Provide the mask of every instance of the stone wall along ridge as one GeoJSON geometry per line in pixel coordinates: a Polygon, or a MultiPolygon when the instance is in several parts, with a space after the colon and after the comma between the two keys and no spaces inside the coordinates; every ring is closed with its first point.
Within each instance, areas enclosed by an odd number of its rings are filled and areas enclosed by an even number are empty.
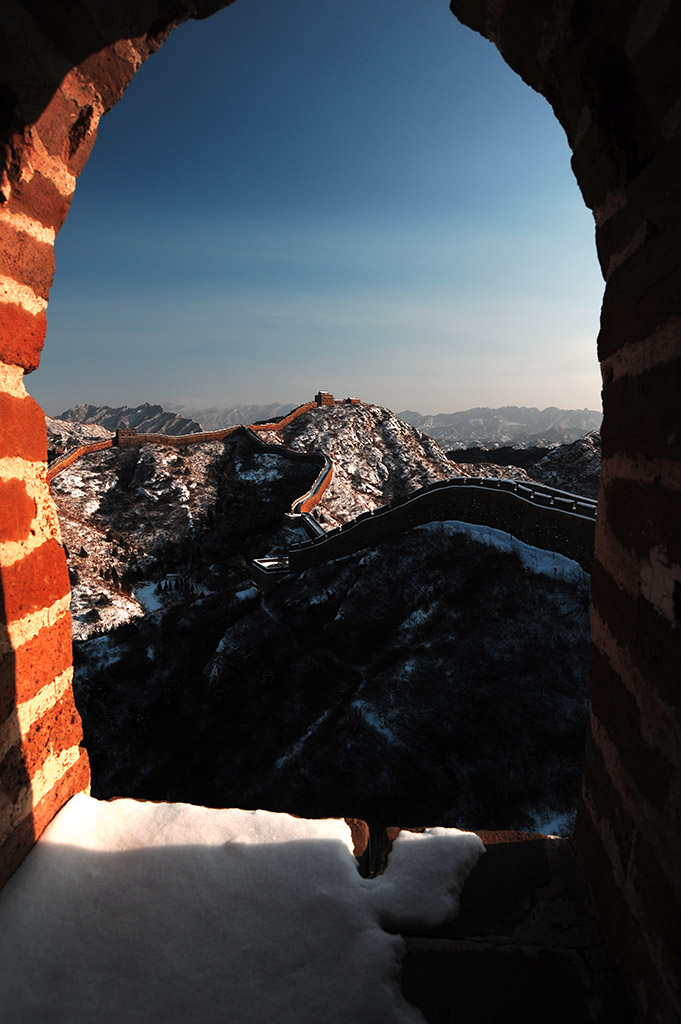
{"type": "Polygon", "coordinates": [[[130,447],[143,444],[152,444],[169,447],[181,447],[203,443],[221,441],[241,430],[260,431],[280,431],[298,416],[314,407],[316,402],[302,404],[286,416],[271,422],[251,425],[247,428],[242,426],[233,426],[209,432],[200,432],[183,435],[171,435],[156,433],[123,432],[103,441],[85,444],[71,450],[52,462],[48,469],[48,481],[52,480],[60,473],[72,465],[83,456],[113,447],[130,447]]]}
{"type": "Polygon", "coordinates": [[[113,447],[114,442],[112,438],[108,438],[98,442],[94,442],[82,445],[65,453],[50,464],[47,469],[47,480],[50,482],[60,473],[72,465],[83,456],[108,449],[113,447]]]}
{"type": "Polygon", "coordinates": [[[562,554],[578,562],[587,573],[591,568],[595,531],[596,503],[581,496],[543,486],[535,487],[518,481],[493,478],[462,477],[436,482],[392,503],[362,514],[351,522],[289,549],[289,568],[294,572],[358,551],[418,525],[448,519],[489,526],[509,533],[525,543],[562,554]]]}

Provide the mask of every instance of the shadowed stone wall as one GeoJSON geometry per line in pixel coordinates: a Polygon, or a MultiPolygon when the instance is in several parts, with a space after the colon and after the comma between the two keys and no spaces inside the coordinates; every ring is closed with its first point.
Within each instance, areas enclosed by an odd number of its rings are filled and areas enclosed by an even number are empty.
{"type": "Polygon", "coordinates": [[[493,487],[446,485],[441,482],[423,488],[409,496],[348,523],[317,540],[289,548],[289,564],[292,571],[297,572],[372,546],[422,524],[438,521],[457,520],[507,532],[525,543],[559,553],[578,562],[587,573],[591,571],[595,521],[584,516],[571,515],[518,498],[513,492],[493,487]]]}
{"type": "Polygon", "coordinates": [[[681,42],[681,6],[672,0],[577,0],[573,3],[544,0],[452,0],[451,9],[461,20],[493,41],[512,68],[549,100],[573,150],[572,166],[585,201],[595,216],[597,251],[606,284],[598,343],[603,379],[603,458],[593,573],[591,716],[576,841],[582,867],[594,894],[607,938],[629,977],[646,1021],[681,1019],[681,783],[681,529],[681,78],[678,55],[681,42]]]}
{"type": "MultiPolygon", "coordinates": [[[[452,0],[453,13],[494,42],[510,66],[550,101],[573,150],[573,168],[586,204],[594,212],[598,253],[606,284],[598,346],[604,381],[603,463],[593,578],[593,656],[590,730],[576,840],[586,878],[594,892],[608,937],[636,992],[645,1020],[681,1020],[679,985],[681,822],[679,677],[681,622],[681,431],[678,418],[681,374],[681,93],[678,56],[681,40],[681,6],[672,0],[452,0]]],[[[79,0],[4,0],[0,14],[0,141],[0,240],[4,259],[0,268],[0,565],[3,624],[0,628],[0,875],[5,878],[64,799],[87,784],[87,760],[79,748],[80,724],[71,699],[69,595],[65,559],[45,477],[45,433],[40,410],[23,390],[22,373],[37,367],[45,329],[45,309],[53,272],[53,242],[68,210],[76,178],[91,150],[100,116],[118,100],[139,65],[187,17],[203,17],[228,4],[223,0],[79,0]]]]}

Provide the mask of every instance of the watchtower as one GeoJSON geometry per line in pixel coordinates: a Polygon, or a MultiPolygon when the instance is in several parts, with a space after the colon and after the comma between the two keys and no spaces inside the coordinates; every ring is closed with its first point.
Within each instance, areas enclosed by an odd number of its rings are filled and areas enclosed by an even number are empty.
{"type": "Polygon", "coordinates": [[[124,428],[118,428],[115,433],[114,446],[124,447],[133,444],[137,435],[137,429],[130,427],[126,427],[124,428]]]}

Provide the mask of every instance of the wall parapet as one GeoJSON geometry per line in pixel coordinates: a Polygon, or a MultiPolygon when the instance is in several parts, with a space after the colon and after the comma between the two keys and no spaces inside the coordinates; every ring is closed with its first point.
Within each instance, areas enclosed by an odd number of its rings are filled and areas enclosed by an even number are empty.
{"type": "Polygon", "coordinates": [[[319,537],[291,547],[288,553],[290,571],[296,572],[374,545],[384,539],[426,522],[453,519],[504,530],[526,543],[560,553],[576,561],[589,573],[591,568],[595,533],[596,503],[584,497],[548,487],[535,487],[516,481],[493,478],[463,477],[434,483],[392,503],[362,514],[354,520],[319,537]]]}

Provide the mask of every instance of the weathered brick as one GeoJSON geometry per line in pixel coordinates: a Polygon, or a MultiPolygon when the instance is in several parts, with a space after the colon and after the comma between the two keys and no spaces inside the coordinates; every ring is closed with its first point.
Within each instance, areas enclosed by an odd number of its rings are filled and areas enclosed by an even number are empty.
{"type": "Polygon", "coordinates": [[[119,54],[111,46],[95,53],[82,62],[79,71],[96,84],[104,109],[108,110],[119,100],[133,76],[135,71],[131,56],[119,54]]]}
{"type": "MultiPolygon", "coordinates": [[[[681,358],[635,376],[626,376],[607,384],[604,389],[604,419],[602,429],[603,459],[620,453],[633,457],[681,459],[681,430],[679,426],[679,395],[681,391],[681,358]]],[[[681,348],[681,331],[678,342],[681,348]]]]}
{"type": "Polygon", "coordinates": [[[53,182],[37,170],[30,179],[24,181],[20,179],[13,182],[11,195],[7,208],[10,213],[23,213],[47,227],[59,230],[63,223],[71,202],[71,196],[62,194],[53,182]]]}
{"type": "Polygon", "coordinates": [[[677,5],[670,3],[664,12],[664,5],[657,5],[659,20],[655,31],[650,33],[644,45],[639,48],[633,59],[633,67],[639,89],[651,122],[655,119],[663,119],[673,105],[678,95],[678,76],[675,64],[678,54],[679,19],[677,5]]]}
{"type": "Polygon", "coordinates": [[[35,842],[33,815],[29,813],[13,830],[0,846],[0,889],[19,866],[30,851],[35,842]]]}
{"type": "Polygon", "coordinates": [[[624,254],[630,246],[636,248],[641,245],[650,237],[651,227],[647,221],[636,224],[629,208],[625,207],[606,221],[596,229],[596,241],[597,253],[603,276],[606,278],[612,257],[625,259],[624,254]]]}
{"type": "Polygon", "coordinates": [[[75,171],[70,165],[70,160],[79,147],[88,131],[93,112],[91,106],[87,104],[84,108],[73,98],[66,95],[62,88],[57,90],[35,124],[42,144],[50,155],[65,162],[71,173],[75,174],[82,168],[82,164],[75,171]]]}
{"type": "Polygon", "coordinates": [[[16,706],[16,694],[15,683],[16,677],[14,652],[10,651],[0,659],[0,725],[4,724],[10,715],[14,714],[16,706]]]}
{"type": "Polygon", "coordinates": [[[675,951],[671,967],[676,977],[681,979],[681,897],[678,873],[674,885],[661,866],[654,850],[645,837],[639,831],[635,838],[633,854],[633,867],[636,888],[640,895],[651,932],[660,937],[669,950],[675,951]]]}
{"type": "Polygon", "coordinates": [[[629,480],[614,480],[607,485],[605,492],[608,515],[608,525],[613,535],[623,548],[632,551],[640,558],[649,559],[652,549],[663,549],[671,563],[681,566],[681,534],[669,529],[670,523],[681,522],[681,496],[679,492],[665,489],[660,485],[652,485],[629,480]]]}
{"type": "Polygon", "coordinates": [[[598,718],[616,749],[623,766],[640,792],[658,811],[662,811],[675,773],[674,767],[660,751],[648,745],[643,737],[640,714],[635,698],[621,680],[603,654],[594,647],[592,651],[590,698],[592,714],[598,718]]]}
{"type": "MultiPolygon", "coordinates": [[[[88,757],[86,751],[81,749],[77,760],[42,798],[29,814],[20,821],[0,847],[0,888],[19,866],[51,820],[71,796],[88,789],[90,780],[90,773],[88,757]]],[[[20,789],[25,789],[29,784],[28,775],[24,773],[20,789]]]]}
{"type": "Polygon", "coordinates": [[[4,722],[19,704],[31,699],[72,665],[72,637],[70,615],[64,615],[52,626],[44,627],[35,637],[0,659],[0,722],[4,722]]]}
{"type": "Polygon", "coordinates": [[[622,590],[601,563],[594,559],[591,576],[592,603],[617,643],[626,651],[633,668],[639,672],[649,686],[654,689],[673,707],[679,706],[679,666],[681,662],[681,633],[677,630],[671,629],[669,624],[643,596],[634,597],[622,590]]]}
{"type": "Polygon", "coordinates": [[[44,412],[31,397],[19,398],[0,392],[0,458],[10,456],[18,456],[31,461],[47,461],[47,438],[44,412]]]}
{"type": "Polygon", "coordinates": [[[71,125],[64,143],[64,157],[68,169],[71,174],[76,175],[80,173],[88,159],[97,137],[97,128],[94,121],[94,112],[92,107],[88,105],[80,111],[76,119],[71,125]]]}
{"type": "Polygon", "coordinates": [[[25,558],[8,567],[0,567],[0,581],[4,598],[6,621],[12,623],[30,613],[49,606],[57,600],[69,593],[69,580],[65,552],[56,540],[50,540],[32,552],[25,558]]]}
{"type": "Polygon", "coordinates": [[[90,782],[90,768],[87,752],[81,747],[78,759],[55,784],[49,792],[45,794],[34,808],[32,817],[33,833],[34,839],[38,839],[48,824],[65,803],[73,796],[88,789],[90,782]]]}
{"type": "Polygon", "coordinates": [[[589,801],[597,818],[605,819],[611,829],[617,845],[617,857],[623,872],[626,873],[631,853],[631,847],[635,824],[630,812],[625,809],[618,793],[611,779],[601,751],[590,728],[587,733],[583,774],[584,785],[589,794],[589,801]]]}
{"type": "Polygon", "coordinates": [[[51,243],[37,240],[24,232],[17,229],[7,222],[0,222],[0,249],[2,253],[3,274],[30,288],[40,297],[47,299],[54,274],[54,248],[51,243]]]}
{"type": "Polygon", "coordinates": [[[70,615],[64,614],[54,625],[44,627],[33,638],[17,648],[12,654],[7,656],[9,673],[15,676],[14,698],[18,704],[34,697],[46,683],[50,682],[72,665],[72,627],[70,615]]]}
{"type": "Polygon", "coordinates": [[[60,752],[79,744],[82,739],[82,726],[80,716],[75,706],[72,690],[69,688],[40,718],[31,725],[24,739],[22,750],[25,765],[30,777],[42,766],[49,751],[60,752]]]}
{"type": "MultiPolygon", "coordinates": [[[[46,4],[37,0],[26,0],[25,6],[35,14],[41,29],[52,45],[73,64],[79,64],[88,53],[96,52],[111,42],[105,33],[97,26],[95,17],[85,4],[79,4],[77,11],[77,19],[73,17],[70,23],[64,16],[64,8],[58,4],[46,4]]],[[[125,12],[118,23],[123,32],[132,27],[130,15],[125,12]]],[[[116,23],[109,14],[110,29],[116,23]]]]}
{"type": "MultiPolygon", "coordinates": [[[[20,306],[12,303],[0,302],[0,361],[21,367],[30,372],[38,367],[46,331],[46,316],[45,312],[34,314],[29,313],[20,306]]],[[[0,420],[0,432],[2,428],[2,420],[0,420]]]]}
{"type": "Polygon", "coordinates": [[[2,512],[0,516],[0,542],[21,541],[28,537],[30,526],[36,512],[36,503],[28,494],[24,482],[17,479],[11,479],[6,481],[0,480],[0,508],[2,512]]]}
{"type": "MultiPolygon", "coordinates": [[[[678,272],[670,272],[670,262],[681,249],[681,225],[656,224],[647,218],[647,241],[637,252],[613,271],[606,286],[601,313],[601,324],[598,340],[598,354],[602,361],[626,344],[642,342],[669,317],[681,315],[681,298],[678,272]]],[[[657,187],[664,187],[661,180],[657,187]]]]}
{"type": "Polygon", "coordinates": [[[17,736],[17,744],[9,749],[0,762],[0,795],[4,803],[6,801],[12,804],[16,802],[29,783],[30,779],[30,774],[26,764],[22,747],[17,736]]]}
{"type": "Polygon", "coordinates": [[[644,941],[640,923],[632,913],[623,894],[620,882],[614,875],[611,861],[601,835],[598,831],[587,808],[582,804],[579,809],[573,839],[577,851],[579,864],[587,880],[604,936],[617,961],[626,966],[625,978],[634,996],[641,994],[636,987],[645,986],[647,999],[657,1002],[656,991],[659,986],[659,976],[657,968],[653,963],[644,941]]]}

